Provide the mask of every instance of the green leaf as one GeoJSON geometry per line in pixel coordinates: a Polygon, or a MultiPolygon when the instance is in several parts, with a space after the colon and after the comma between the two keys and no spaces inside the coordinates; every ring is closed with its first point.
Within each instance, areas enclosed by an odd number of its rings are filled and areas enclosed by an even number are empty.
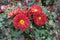
{"type": "Polygon", "coordinates": [[[12,40],[19,40],[17,38],[13,38],[12,40]]]}
{"type": "Polygon", "coordinates": [[[37,40],[41,40],[41,39],[38,32],[35,31],[34,34],[35,32],[35,39],[37,40]]]}
{"type": "Polygon", "coordinates": [[[1,22],[0,25],[1,28],[3,26],[1,22]]]}
{"type": "Polygon", "coordinates": [[[0,17],[0,21],[3,21],[3,18],[0,17]]]}
{"type": "Polygon", "coordinates": [[[43,8],[43,12],[47,14],[48,14],[48,11],[46,7],[41,7],[43,8]]]}
{"type": "Polygon", "coordinates": [[[58,15],[54,12],[52,12],[52,16],[53,20],[55,20],[57,16],[58,15]]]}
{"type": "Polygon", "coordinates": [[[22,31],[19,30],[19,31],[15,29],[16,30],[12,29],[11,30],[11,35],[14,37],[18,38],[22,32],[22,31]]]}
{"type": "Polygon", "coordinates": [[[27,6],[22,6],[21,9],[25,9],[26,7],[27,6]]]}
{"type": "Polygon", "coordinates": [[[46,0],[46,5],[48,5],[50,1],[51,0],[46,0]]]}
{"type": "Polygon", "coordinates": [[[50,36],[49,38],[48,36],[47,40],[51,40],[50,36]]]}
{"type": "Polygon", "coordinates": [[[35,1],[36,0],[32,0],[32,2],[27,4],[29,6],[33,5],[35,1]]]}
{"type": "Polygon", "coordinates": [[[41,0],[40,2],[39,0],[38,5],[42,5],[41,0]]]}
{"type": "Polygon", "coordinates": [[[50,39],[54,40],[58,40],[57,39],[56,37],[54,37],[50,39]]]}
{"type": "Polygon", "coordinates": [[[53,20],[50,20],[49,23],[49,25],[53,25],[54,24],[53,20]]]}

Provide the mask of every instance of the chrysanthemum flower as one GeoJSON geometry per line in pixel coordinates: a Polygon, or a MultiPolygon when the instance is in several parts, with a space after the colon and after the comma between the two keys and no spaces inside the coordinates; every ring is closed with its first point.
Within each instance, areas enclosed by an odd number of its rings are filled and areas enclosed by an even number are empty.
{"type": "Polygon", "coordinates": [[[15,15],[19,13],[20,10],[21,12],[20,8],[16,8],[13,10],[14,14],[15,15]]]}
{"type": "Polygon", "coordinates": [[[42,8],[41,7],[37,5],[33,5],[32,7],[31,5],[28,15],[28,17],[32,17],[30,16],[34,15],[38,13],[42,13],[42,8]]]}
{"type": "Polygon", "coordinates": [[[34,23],[39,26],[40,26],[44,25],[47,21],[47,16],[43,13],[39,13],[41,14],[37,14],[33,16],[34,23]]]}
{"type": "Polygon", "coordinates": [[[28,18],[29,17],[27,17],[22,13],[17,15],[16,15],[13,22],[15,28],[25,31],[28,27],[29,29],[30,22],[28,18]]]}
{"type": "Polygon", "coordinates": [[[18,14],[22,12],[19,8],[15,8],[13,11],[8,13],[8,18],[11,18],[18,14]]]}
{"type": "Polygon", "coordinates": [[[36,13],[37,12],[42,12],[42,8],[41,7],[37,5],[33,5],[32,7],[31,5],[30,12],[36,13]]]}

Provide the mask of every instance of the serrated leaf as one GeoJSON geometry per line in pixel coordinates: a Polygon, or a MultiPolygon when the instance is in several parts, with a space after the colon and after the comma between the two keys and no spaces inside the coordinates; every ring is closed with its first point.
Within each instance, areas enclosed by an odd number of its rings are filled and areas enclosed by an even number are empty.
{"type": "Polygon", "coordinates": [[[52,21],[54,20],[50,20],[49,22],[49,26],[50,25],[54,27],[56,27],[56,24],[52,21]]]}
{"type": "Polygon", "coordinates": [[[35,32],[35,39],[37,40],[41,40],[41,39],[38,32],[35,31],[34,34],[35,32]]]}
{"type": "Polygon", "coordinates": [[[47,14],[48,14],[48,11],[46,7],[43,7],[43,12],[47,14]]]}
{"type": "Polygon", "coordinates": [[[50,15],[47,17],[51,20],[53,20],[53,17],[50,15]]]}
{"type": "Polygon", "coordinates": [[[49,23],[49,25],[53,25],[54,24],[53,20],[50,20],[49,23]]]}
{"type": "Polygon", "coordinates": [[[52,17],[54,21],[56,19],[57,15],[55,12],[52,12],[53,17],[52,17]]]}

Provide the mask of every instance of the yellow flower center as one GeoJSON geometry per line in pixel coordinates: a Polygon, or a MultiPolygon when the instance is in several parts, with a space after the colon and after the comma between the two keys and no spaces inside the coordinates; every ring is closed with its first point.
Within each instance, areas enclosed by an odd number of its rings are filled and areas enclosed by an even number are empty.
{"type": "Polygon", "coordinates": [[[34,12],[38,12],[38,10],[36,9],[34,9],[34,12]]]}
{"type": "Polygon", "coordinates": [[[24,20],[20,20],[19,23],[23,25],[24,24],[24,20]]]}
{"type": "Polygon", "coordinates": [[[38,19],[39,20],[43,19],[39,16],[38,19]]]}

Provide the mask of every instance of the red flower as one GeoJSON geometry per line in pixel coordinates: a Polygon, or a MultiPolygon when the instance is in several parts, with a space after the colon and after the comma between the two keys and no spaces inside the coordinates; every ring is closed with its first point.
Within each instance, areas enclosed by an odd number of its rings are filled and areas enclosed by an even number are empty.
{"type": "Polygon", "coordinates": [[[14,12],[14,15],[19,14],[17,13],[21,12],[20,8],[16,8],[11,12],[14,12]]]}
{"type": "Polygon", "coordinates": [[[33,16],[34,23],[39,26],[40,26],[44,25],[47,21],[47,16],[43,13],[39,13],[41,14],[37,14],[33,16]]]}
{"type": "Polygon", "coordinates": [[[16,15],[13,22],[15,28],[25,31],[29,26],[30,25],[30,21],[29,21],[28,17],[26,17],[23,13],[19,13],[21,14],[16,15]]]}
{"type": "Polygon", "coordinates": [[[8,18],[12,18],[13,17],[19,13],[23,12],[18,8],[17,8],[15,9],[11,12],[8,13],[8,18]]]}
{"type": "Polygon", "coordinates": [[[41,7],[37,5],[33,5],[30,9],[30,12],[37,13],[38,12],[42,12],[42,8],[41,7]]]}
{"type": "Polygon", "coordinates": [[[31,16],[36,14],[40,12],[41,14],[42,12],[42,8],[41,7],[37,5],[33,5],[30,9],[29,14],[28,12],[28,17],[32,17],[31,16]]]}

